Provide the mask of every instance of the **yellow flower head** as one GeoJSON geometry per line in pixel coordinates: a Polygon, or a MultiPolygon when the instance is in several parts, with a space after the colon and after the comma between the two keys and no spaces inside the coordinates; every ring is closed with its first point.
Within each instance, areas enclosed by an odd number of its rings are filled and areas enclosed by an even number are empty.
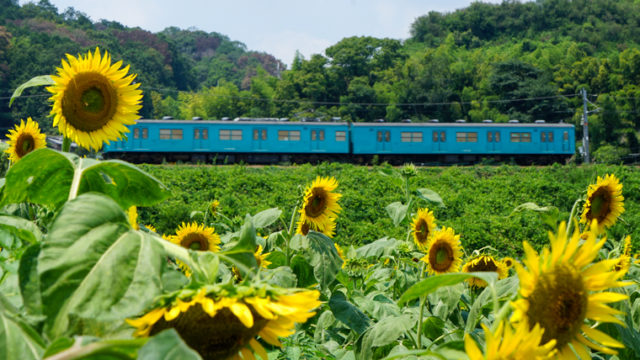
{"type": "Polygon", "coordinates": [[[323,229],[319,229],[316,224],[313,223],[302,217],[301,217],[297,224],[296,233],[306,236],[309,232],[311,230],[323,233],[325,235],[330,238],[333,238],[335,235],[336,222],[335,218],[329,218],[325,224],[325,226],[323,229]]]}
{"type": "Polygon", "coordinates": [[[14,129],[9,130],[9,134],[7,135],[9,139],[8,143],[9,147],[5,152],[9,154],[9,157],[12,163],[15,163],[23,157],[34,150],[46,147],[46,135],[41,133],[37,122],[33,121],[31,117],[29,117],[26,123],[21,119],[20,125],[16,125],[14,129]]]}
{"type": "MultiPolygon", "coordinates": [[[[462,271],[465,272],[496,272],[498,275],[498,279],[505,279],[508,275],[508,269],[503,262],[497,260],[491,256],[487,255],[481,255],[472,259],[463,266],[462,271]]],[[[466,280],[469,284],[471,286],[482,288],[486,287],[488,284],[483,280],[474,277],[466,280]]]]}
{"type": "Polygon", "coordinates": [[[210,213],[215,216],[218,212],[220,206],[220,202],[217,200],[213,200],[210,204],[209,209],[210,213]]]}
{"type": "Polygon", "coordinates": [[[301,215],[301,222],[305,221],[311,225],[311,229],[317,229],[324,233],[327,228],[331,227],[331,223],[337,218],[337,214],[342,210],[337,200],[343,195],[332,192],[337,188],[338,184],[335,178],[324,177],[317,177],[305,191],[302,208],[299,210],[301,215]]]}
{"type": "Polygon", "coordinates": [[[617,219],[624,211],[624,198],[622,195],[622,185],[615,175],[606,175],[604,178],[598,177],[596,184],[589,185],[586,199],[580,222],[583,223],[591,224],[593,220],[597,220],[599,227],[596,232],[600,233],[603,229],[614,225],[617,219]]]}
{"type": "Polygon", "coordinates": [[[614,267],[615,271],[621,271],[625,274],[628,272],[631,265],[631,237],[627,236],[624,241],[623,248],[616,264],[614,267]]]}
{"type": "Polygon", "coordinates": [[[51,113],[54,119],[52,124],[58,127],[61,133],[86,149],[101,149],[104,142],[108,143],[112,140],[118,140],[122,138],[122,134],[128,132],[126,125],[134,124],[139,117],[138,111],[141,107],[142,93],[138,88],[140,84],[132,84],[136,74],[127,75],[130,66],[122,67],[122,60],[111,65],[111,59],[107,52],[102,55],[97,47],[94,53],[89,51],[85,56],[81,55],[75,57],[67,54],[67,61],[62,60],[62,67],[57,69],[57,75],[51,76],[55,84],[46,89],[53,94],[49,100],[53,102],[51,113]]]}
{"type": "Polygon", "coordinates": [[[544,331],[542,343],[556,340],[557,359],[575,359],[574,350],[582,358],[590,358],[590,348],[609,354],[616,354],[610,347],[624,347],[619,342],[591,326],[591,321],[624,324],[614,316],[622,313],[610,307],[606,304],[627,299],[626,295],[605,290],[628,285],[619,281],[624,274],[613,269],[618,259],[610,259],[592,263],[607,239],[598,240],[595,234],[598,225],[594,222],[586,240],[582,240],[577,229],[569,239],[566,233],[566,226],[564,222],[559,226],[557,234],[550,233],[551,249],[545,248],[540,255],[526,242],[523,243],[526,258],[522,261],[527,268],[518,263],[514,264],[520,280],[520,298],[513,303],[515,310],[511,321],[526,323],[531,330],[538,323],[544,331]]]}
{"type": "MultiPolygon", "coordinates": [[[[216,252],[220,250],[220,238],[213,227],[205,227],[194,222],[187,224],[183,223],[177,230],[176,235],[172,235],[167,238],[170,242],[181,246],[188,249],[202,251],[211,251],[216,252]]],[[[192,274],[188,266],[188,265],[179,260],[175,260],[178,265],[185,273],[188,277],[192,274]]]]}
{"type": "Polygon", "coordinates": [[[506,359],[515,360],[536,360],[551,359],[557,351],[554,349],[555,343],[555,339],[542,344],[541,343],[544,330],[537,325],[530,329],[524,324],[517,325],[515,329],[507,322],[500,322],[494,334],[483,324],[486,342],[486,350],[484,354],[478,347],[473,339],[468,335],[465,336],[465,351],[471,360],[502,360],[506,359]]]}
{"type": "Polygon", "coordinates": [[[411,226],[411,230],[413,234],[414,241],[417,246],[420,250],[424,250],[427,244],[428,239],[432,234],[436,226],[435,219],[433,212],[425,208],[426,209],[418,209],[417,213],[413,219],[411,226]]]}
{"type": "Polygon", "coordinates": [[[261,245],[258,245],[258,246],[255,253],[254,254],[257,264],[258,267],[267,268],[271,263],[270,261],[266,260],[266,257],[271,254],[269,253],[263,253],[263,249],[261,245]]]}
{"type": "Polygon", "coordinates": [[[445,227],[433,233],[426,246],[427,254],[421,260],[427,264],[427,271],[431,274],[439,274],[459,271],[462,261],[463,252],[460,240],[460,235],[456,235],[453,229],[445,227]]]}
{"type": "Polygon", "coordinates": [[[202,288],[182,298],[176,298],[171,304],[157,307],[139,318],[126,320],[128,324],[136,328],[134,335],[138,337],[152,336],[165,329],[174,328],[185,342],[205,359],[255,359],[254,352],[264,360],[268,359],[266,351],[256,338],[258,336],[267,343],[276,346],[282,346],[278,338],[289,336],[295,332],[295,323],[304,323],[315,314],[312,310],[320,305],[318,290],[296,291],[292,289],[283,289],[273,290],[251,287],[240,284],[225,288],[202,288]]]}
{"type": "Polygon", "coordinates": [[[514,258],[510,257],[504,257],[501,261],[504,266],[508,269],[512,268],[516,262],[516,261],[514,258]]]}

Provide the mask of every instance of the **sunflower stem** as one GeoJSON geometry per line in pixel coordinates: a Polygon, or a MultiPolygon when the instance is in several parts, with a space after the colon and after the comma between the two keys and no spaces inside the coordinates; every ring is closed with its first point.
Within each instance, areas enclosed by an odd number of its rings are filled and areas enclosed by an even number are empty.
{"type": "Polygon", "coordinates": [[[65,152],[70,152],[71,143],[71,139],[65,136],[64,135],[63,142],[61,148],[62,151],[65,152]]]}
{"type": "Polygon", "coordinates": [[[566,230],[566,235],[569,236],[573,223],[573,218],[574,218],[577,207],[577,206],[581,200],[582,199],[577,199],[574,203],[571,211],[566,230]]]}
{"type": "Polygon", "coordinates": [[[72,200],[76,198],[79,190],[79,187],[83,170],[82,168],[83,158],[79,158],[78,160],[78,164],[76,170],[75,170],[69,194],[68,201],[72,200]]]}
{"type": "Polygon", "coordinates": [[[286,262],[287,266],[290,266],[290,241],[293,235],[293,229],[295,221],[298,206],[296,205],[293,210],[290,222],[289,227],[287,230],[288,235],[286,239],[286,262]]]}
{"type": "MultiPolygon", "coordinates": [[[[427,301],[427,299],[426,295],[420,297],[420,306],[418,326],[417,333],[417,348],[415,349],[421,349],[422,347],[422,342],[421,338],[422,334],[422,329],[424,310],[425,305],[427,301]]],[[[426,263],[423,263],[420,268],[420,272],[418,281],[422,280],[425,268],[426,263]]]]}

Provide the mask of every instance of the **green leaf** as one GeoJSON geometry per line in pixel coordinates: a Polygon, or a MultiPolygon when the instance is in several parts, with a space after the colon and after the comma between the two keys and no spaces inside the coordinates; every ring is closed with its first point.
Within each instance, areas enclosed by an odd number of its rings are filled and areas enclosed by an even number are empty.
{"type": "Polygon", "coordinates": [[[527,202],[515,207],[510,216],[516,213],[524,211],[533,211],[538,213],[541,217],[544,223],[553,229],[555,229],[557,225],[559,214],[559,209],[554,206],[546,206],[542,207],[536,204],[531,202],[527,202]]]}
{"type": "Polygon", "coordinates": [[[201,358],[198,353],[186,345],[174,329],[168,329],[159,333],[153,337],[139,350],[137,360],[171,360],[175,359],[186,360],[200,360],[201,358]]]}
{"type": "Polygon", "coordinates": [[[19,273],[19,285],[23,300],[23,304],[28,312],[33,315],[43,315],[42,298],[40,290],[40,280],[37,271],[37,262],[41,249],[41,244],[39,243],[29,246],[23,254],[20,260],[19,273]]]}
{"type": "Polygon", "coordinates": [[[6,248],[21,247],[20,240],[32,244],[41,241],[43,235],[37,225],[30,221],[20,217],[4,215],[0,215],[0,229],[5,231],[0,232],[0,247],[6,248]]]}
{"type": "Polygon", "coordinates": [[[357,333],[359,335],[363,333],[369,326],[370,320],[367,315],[347,300],[345,295],[340,291],[335,291],[329,300],[329,307],[337,319],[342,322],[357,333]]]}
{"type": "Polygon", "coordinates": [[[436,339],[444,333],[444,329],[445,323],[441,318],[434,316],[430,316],[423,321],[423,334],[428,338],[432,340],[436,339]]]}
{"type": "Polygon", "coordinates": [[[334,242],[323,234],[311,230],[307,235],[310,243],[311,256],[310,263],[314,268],[314,275],[320,286],[324,289],[328,288],[329,285],[335,281],[336,274],[340,271],[342,264],[342,260],[339,256],[335,247],[334,242]]]}
{"type": "Polygon", "coordinates": [[[314,268],[310,265],[308,260],[304,256],[300,255],[295,255],[291,260],[290,266],[293,272],[297,278],[297,287],[304,288],[308,287],[316,283],[316,279],[314,276],[314,268]]]}
{"type": "Polygon", "coordinates": [[[384,237],[386,238],[379,239],[369,244],[360,247],[356,250],[357,256],[361,257],[368,258],[372,257],[379,258],[384,255],[390,255],[393,250],[397,244],[398,240],[391,238],[384,237]]]}
{"type": "Polygon", "coordinates": [[[256,232],[252,221],[251,216],[247,215],[244,223],[239,233],[238,240],[227,244],[223,250],[218,254],[231,261],[234,265],[238,267],[242,275],[251,269],[256,267],[257,263],[254,254],[257,246],[256,243],[256,232]]]}
{"type": "Polygon", "coordinates": [[[400,202],[394,202],[385,207],[388,214],[393,221],[394,226],[398,226],[406,216],[408,209],[408,205],[405,205],[400,202]]]}
{"type": "Polygon", "coordinates": [[[31,264],[30,274],[36,269],[42,300],[43,313],[47,315],[45,330],[50,338],[73,334],[84,334],[91,326],[91,332],[108,332],[121,325],[124,319],[139,314],[150,305],[154,297],[162,293],[162,273],[169,270],[161,242],[165,241],[151,234],[132,230],[126,215],[118,204],[104,195],[91,193],[82,195],[64,205],[51,226],[47,241],[43,243],[36,264],[31,264]]]}
{"type": "Polygon", "coordinates": [[[4,307],[0,306],[0,358],[7,360],[22,360],[41,359],[45,346],[44,342],[36,332],[26,323],[7,312],[4,307]]]}
{"type": "Polygon", "coordinates": [[[16,88],[11,97],[9,103],[10,108],[15,98],[20,97],[24,90],[28,88],[37,86],[54,85],[55,83],[50,75],[43,75],[34,77],[16,88]]]}
{"type": "Polygon", "coordinates": [[[435,204],[441,207],[446,207],[440,195],[436,192],[430,189],[424,188],[422,188],[417,190],[418,196],[423,199],[427,201],[435,204]]]}
{"type": "Polygon", "coordinates": [[[384,319],[369,328],[361,338],[361,341],[357,355],[357,358],[363,360],[368,360],[373,358],[373,348],[378,347],[385,346],[394,342],[405,332],[410,331],[415,321],[406,315],[396,317],[392,316],[384,319]]]}
{"type": "Polygon", "coordinates": [[[62,337],[53,341],[46,349],[45,353],[43,354],[43,358],[46,358],[61,352],[69,348],[74,345],[75,341],[71,338],[67,337],[62,337]]]}
{"type": "Polygon", "coordinates": [[[431,276],[415,284],[405,291],[397,303],[401,306],[409,301],[428,294],[436,290],[440,287],[454,285],[472,277],[477,277],[490,283],[494,282],[497,278],[497,274],[493,272],[474,272],[470,273],[450,273],[431,276]]]}
{"type": "Polygon", "coordinates": [[[146,206],[151,206],[167,198],[171,194],[158,180],[132,165],[122,161],[114,160],[101,162],[93,159],[85,159],[69,153],[63,153],[44,148],[36,150],[28,154],[7,171],[5,187],[3,193],[2,204],[28,202],[59,207],[67,200],[72,189],[74,178],[78,179],[76,196],[88,192],[98,192],[108,195],[125,209],[133,205],[146,206]]]}
{"type": "Polygon", "coordinates": [[[255,228],[263,228],[268,226],[274,223],[282,215],[282,210],[276,208],[272,208],[259,212],[258,214],[254,215],[252,219],[254,224],[255,228]]]}

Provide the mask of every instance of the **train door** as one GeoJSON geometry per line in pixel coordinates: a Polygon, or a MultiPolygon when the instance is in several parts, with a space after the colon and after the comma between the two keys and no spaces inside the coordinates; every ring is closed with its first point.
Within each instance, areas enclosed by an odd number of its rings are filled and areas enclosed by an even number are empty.
{"type": "Polygon", "coordinates": [[[319,151],[324,149],[323,144],[323,143],[325,139],[325,130],[323,129],[312,129],[311,128],[310,133],[311,151],[319,151]]]}
{"type": "Polygon", "coordinates": [[[570,147],[569,146],[569,135],[568,131],[563,131],[562,136],[562,148],[563,152],[565,152],[569,151],[570,147]]]}
{"type": "Polygon", "coordinates": [[[133,148],[138,149],[145,148],[145,143],[148,138],[148,128],[146,127],[137,127],[133,129],[133,143],[132,141],[133,148]]]}
{"type": "Polygon", "coordinates": [[[376,148],[377,152],[390,152],[391,150],[391,140],[390,131],[388,130],[376,130],[376,148]]]}
{"type": "Polygon", "coordinates": [[[490,154],[499,150],[499,144],[501,140],[501,134],[499,131],[495,131],[489,130],[491,131],[487,131],[487,149],[490,154]]]}
{"type": "Polygon", "coordinates": [[[541,144],[541,148],[542,152],[549,152],[553,151],[554,133],[551,131],[542,131],[540,136],[541,144]]]}
{"type": "Polygon", "coordinates": [[[445,148],[446,134],[444,130],[432,130],[432,152],[437,153],[442,152],[445,148]]]}
{"type": "Polygon", "coordinates": [[[266,145],[267,137],[267,129],[263,127],[258,127],[260,128],[254,128],[253,131],[253,149],[257,151],[266,151],[267,149],[267,143],[266,145]]]}
{"type": "Polygon", "coordinates": [[[208,142],[208,129],[206,128],[194,128],[193,139],[193,149],[198,150],[207,149],[208,147],[207,140],[208,142]]]}

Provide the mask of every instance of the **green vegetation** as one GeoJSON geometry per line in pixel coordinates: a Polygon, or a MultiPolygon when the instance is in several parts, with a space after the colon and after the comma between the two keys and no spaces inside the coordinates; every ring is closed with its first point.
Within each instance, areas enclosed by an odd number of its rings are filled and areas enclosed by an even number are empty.
{"type": "MultiPolygon", "coordinates": [[[[249,167],[240,165],[211,167],[170,165],[164,166],[144,165],[143,169],[156,177],[172,191],[170,199],[152,207],[140,209],[140,222],[153,225],[162,233],[172,234],[182,221],[189,222],[192,210],[204,211],[212,200],[219,199],[222,213],[233,219],[237,225],[241,224],[245,215],[276,207],[283,209],[285,218],[289,218],[294,205],[300,200],[305,186],[317,176],[335,176],[340,185],[337,191],[344,195],[340,202],[343,208],[337,223],[336,241],[344,245],[360,246],[386,236],[402,240],[406,238],[409,223],[407,218],[397,227],[384,209],[390,203],[404,200],[403,182],[398,177],[389,175],[391,167],[383,166],[370,168],[351,165],[326,163],[316,167],[307,165],[288,167],[249,167]]],[[[587,167],[555,166],[545,168],[505,166],[495,167],[476,166],[472,167],[420,168],[416,177],[410,179],[410,192],[414,192],[419,188],[429,188],[442,196],[445,207],[439,207],[422,199],[418,204],[433,210],[439,225],[453,227],[460,235],[465,249],[471,250],[491,246],[504,255],[516,255],[521,253],[523,239],[540,246],[548,243],[547,232],[552,228],[545,224],[545,218],[534,211],[512,212],[521,204],[532,202],[541,207],[556,206],[561,219],[567,219],[574,201],[586,192],[587,186],[605,173],[615,173],[624,185],[623,191],[626,211],[623,217],[625,221],[613,227],[609,232],[617,238],[640,231],[640,179],[637,168],[594,166],[587,167]]],[[[632,238],[633,243],[639,244],[638,239],[632,238]]]]}
{"type": "MultiPolygon", "coordinates": [[[[296,55],[290,70],[270,55],[248,51],[243,44],[218,33],[168,28],[159,33],[125,27],[115,22],[104,21],[92,22],[80,11],[68,9],[61,13],[46,0],[19,6],[16,0],[1,0],[3,11],[0,15],[0,88],[3,96],[35,74],[52,73],[61,56],[67,53],[75,54],[99,46],[111,52],[115,59],[130,59],[132,72],[139,74],[145,93],[142,117],[157,118],[166,115],[189,119],[195,116],[210,119],[241,116],[264,117],[341,117],[345,120],[368,121],[379,118],[394,122],[408,117],[417,122],[435,118],[445,121],[464,119],[469,121],[518,119],[526,122],[541,119],[551,122],[563,121],[575,124],[581,137],[582,99],[577,95],[582,87],[588,91],[591,110],[600,110],[590,115],[592,152],[607,144],[617,148],[603,150],[597,160],[615,163],[640,152],[638,139],[640,95],[640,31],[636,25],[640,20],[637,1],[588,0],[544,0],[533,2],[506,1],[501,4],[474,3],[467,8],[446,14],[433,12],[417,18],[411,29],[412,38],[404,40],[382,39],[367,36],[346,38],[307,59],[296,55]]],[[[23,97],[11,109],[0,107],[0,128],[8,128],[14,121],[31,116],[46,125],[46,105],[42,98],[23,97]]]]}

